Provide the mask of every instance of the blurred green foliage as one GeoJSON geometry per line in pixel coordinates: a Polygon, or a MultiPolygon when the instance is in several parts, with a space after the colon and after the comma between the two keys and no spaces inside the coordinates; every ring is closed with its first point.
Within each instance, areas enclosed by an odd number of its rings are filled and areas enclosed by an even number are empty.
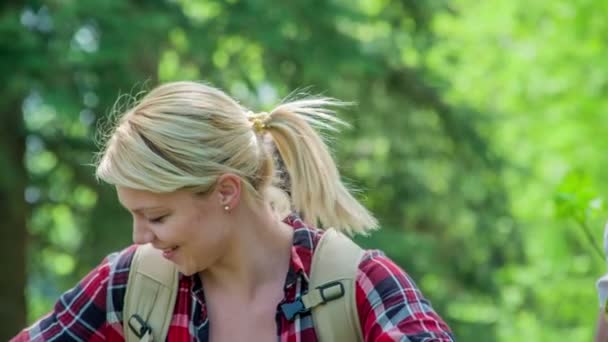
{"type": "MultiPolygon", "coordinates": [[[[85,1],[50,0],[8,2],[0,7],[0,68],[3,115],[20,116],[26,132],[12,132],[26,141],[27,188],[21,190],[31,208],[27,215],[28,265],[27,308],[30,322],[49,310],[57,296],[71,286],[107,254],[130,244],[130,217],[118,205],[112,188],[95,182],[91,165],[96,147],[95,131],[107,122],[116,99],[122,94],[135,94],[166,80],[202,79],[225,90],[253,109],[267,110],[293,91],[310,86],[310,91],[356,102],[357,106],[340,114],[354,126],[333,139],[340,170],[383,224],[383,230],[358,242],[369,247],[383,249],[410,273],[462,341],[590,340],[597,310],[593,283],[605,268],[597,254],[605,210],[602,199],[608,188],[601,176],[608,163],[604,134],[608,125],[606,92],[608,79],[605,39],[608,28],[606,3],[599,1],[447,1],[381,0],[281,2],[262,0],[85,1]],[[20,106],[8,106],[10,98],[20,106]]],[[[15,175],[4,168],[0,175],[9,182],[15,175]]]]}

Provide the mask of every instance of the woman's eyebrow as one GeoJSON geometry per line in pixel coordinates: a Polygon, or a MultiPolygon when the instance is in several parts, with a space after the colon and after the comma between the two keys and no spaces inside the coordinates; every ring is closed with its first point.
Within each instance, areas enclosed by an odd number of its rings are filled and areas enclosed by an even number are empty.
{"type": "Polygon", "coordinates": [[[141,213],[145,211],[148,211],[160,209],[166,208],[162,206],[154,206],[152,207],[140,207],[132,210],[132,211],[137,213],[141,213]]]}

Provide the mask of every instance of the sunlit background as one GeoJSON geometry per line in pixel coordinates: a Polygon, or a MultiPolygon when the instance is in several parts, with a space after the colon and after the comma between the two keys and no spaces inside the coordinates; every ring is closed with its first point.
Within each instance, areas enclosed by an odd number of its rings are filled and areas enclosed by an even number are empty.
{"type": "Polygon", "coordinates": [[[92,175],[97,131],[107,120],[121,94],[135,95],[168,80],[203,80],[223,89],[254,110],[268,110],[297,88],[358,103],[339,115],[353,124],[332,142],[344,178],[360,191],[359,196],[379,218],[384,229],[359,243],[384,250],[412,276],[461,341],[590,341],[597,311],[594,281],[606,269],[601,254],[602,225],[608,216],[603,200],[608,190],[602,171],[608,169],[608,48],[608,1],[527,0],[453,1],[328,0],[286,1],[251,0],[97,1],[50,0],[46,1],[3,1],[0,7],[0,256],[4,275],[0,281],[0,340],[5,340],[52,308],[55,300],[109,253],[131,244],[130,217],[119,206],[112,188],[98,183],[92,175]]]}

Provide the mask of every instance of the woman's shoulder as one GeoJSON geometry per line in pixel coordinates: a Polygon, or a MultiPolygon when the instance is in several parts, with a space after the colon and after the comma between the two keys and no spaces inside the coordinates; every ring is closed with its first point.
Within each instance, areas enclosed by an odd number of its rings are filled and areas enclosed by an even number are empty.
{"type": "Polygon", "coordinates": [[[365,249],[359,265],[359,270],[357,278],[366,277],[372,282],[376,283],[381,281],[385,278],[390,277],[406,278],[406,280],[410,280],[406,272],[382,251],[377,249],[365,249]]]}
{"type": "Polygon", "coordinates": [[[440,316],[435,312],[430,302],[422,293],[412,278],[398,265],[381,251],[377,250],[366,250],[360,263],[356,281],[356,298],[359,315],[360,323],[367,337],[374,340],[382,340],[390,336],[407,337],[406,340],[418,341],[430,339],[434,341],[454,341],[450,329],[440,316]]]}
{"type": "Polygon", "coordinates": [[[138,245],[131,245],[119,251],[116,251],[106,256],[104,260],[113,273],[119,273],[126,272],[127,276],[131,265],[132,261],[136,251],[137,251],[138,245]]]}
{"type": "Polygon", "coordinates": [[[23,331],[17,336],[15,340],[36,341],[65,340],[93,340],[101,336],[111,337],[120,336],[121,324],[120,320],[121,316],[124,288],[128,278],[128,273],[133,255],[137,247],[130,246],[120,251],[109,254],[95,267],[88,272],[75,286],[63,293],[57,301],[51,312],[23,331]]]}
{"type": "Polygon", "coordinates": [[[118,251],[112,252],[104,257],[100,264],[99,264],[90,272],[89,276],[94,275],[103,279],[107,284],[108,290],[113,286],[123,286],[126,284],[133,257],[137,249],[138,245],[132,245],[118,251]]]}
{"type": "Polygon", "coordinates": [[[368,303],[372,307],[389,298],[396,296],[402,298],[405,305],[414,302],[421,302],[429,304],[420,291],[416,283],[404,269],[380,250],[373,249],[365,250],[358,267],[356,278],[356,285],[358,289],[360,297],[365,297],[368,303]]]}
{"type": "Polygon", "coordinates": [[[82,279],[80,283],[86,283],[88,279],[96,278],[99,284],[107,284],[108,287],[117,280],[120,282],[124,276],[124,282],[126,283],[129,271],[134,254],[137,249],[137,245],[131,245],[119,251],[112,252],[104,257],[98,265],[91,269],[87,275],[82,279]]]}
{"type": "Polygon", "coordinates": [[[107,298],[107,320],[110,325],[115,325],[119,326],[122,322],[122,313],[129,275],[130,270],[134,255],[139,245],[131,245],[120,251],[112,253],[106,257],[106,261],[108,269],[107,298]]]}

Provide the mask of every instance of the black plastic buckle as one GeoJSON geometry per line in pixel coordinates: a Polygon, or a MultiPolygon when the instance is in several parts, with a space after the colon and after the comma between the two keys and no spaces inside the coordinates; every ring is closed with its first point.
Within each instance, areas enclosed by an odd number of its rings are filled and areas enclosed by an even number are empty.
{"type": "Polygon", "coordinates": [[[151,331],[151,327],[147,324],[147,322],[142,319],[139,315],[135,314],[129,318],[128,324],[133,333],[139,338],[141,339],[145,334],[151,331]],[[133,325],[132,320],[135,319],[139,324],[139,328],[133,325]]]}
{"type": "Polygon", "coordinates": [[[298,297],[295,301],[281,304],[281,309],[283,313],[287,320],[291,321],[297,315],[309,311],[309,309],[306,309],[300,297],[298,297]]]}
{"type": "Polygon", "coordinates": [[[330,282],[322,285],[316,288],[320,291],[320,294],[323,301],[323,303],[327,303],[328,302],[342,297],[345,293],[344,285],[339,281],[333,281],[335,282],[330,282]],[[326,296],[325,292],[328,288],[332,288],[336,285],[338,285],[340,289],[340,293],[334,294],[336,295],[326,296]]]}

